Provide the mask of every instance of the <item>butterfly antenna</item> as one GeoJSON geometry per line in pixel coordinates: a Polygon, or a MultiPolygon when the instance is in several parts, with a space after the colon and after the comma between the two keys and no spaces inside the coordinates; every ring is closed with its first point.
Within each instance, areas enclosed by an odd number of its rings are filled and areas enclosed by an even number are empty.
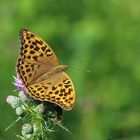
{"type": "Polygon", "coordinates": [[[90,73],[92,71],[88,70],[82,69],[72,66],[69,66],[70,68],[81,71],[86,71],[84,72],[90,73]]]}

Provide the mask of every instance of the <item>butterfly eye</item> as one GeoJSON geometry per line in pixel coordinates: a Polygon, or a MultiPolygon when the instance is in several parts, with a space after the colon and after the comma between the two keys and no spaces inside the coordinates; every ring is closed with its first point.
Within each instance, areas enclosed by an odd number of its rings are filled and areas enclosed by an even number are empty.
{"type": "Polygon", "coordinates": [[[62,70],[65,71],[67,70],[68,66],[64,65],[61,65],[62,70]]]}
{"type": "Polygon", "coordinates": [[[65,72],[68,68],[69,67],[65,65],[65,72]]]}

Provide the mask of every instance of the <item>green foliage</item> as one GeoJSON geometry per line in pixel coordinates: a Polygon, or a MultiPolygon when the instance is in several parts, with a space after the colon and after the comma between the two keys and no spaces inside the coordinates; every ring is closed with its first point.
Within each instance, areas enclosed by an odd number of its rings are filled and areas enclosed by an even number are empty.
{"type": "Polygon", "coordinates": [[[6,132],[4,130],[8,124],[14,120],[15,116],[5,101],[5,97],[15,88],[12,84],[12,77],[15,73],[15,64],[18,57],[19,49],[18,31],[20,27],[25,27],[41,36],[52,48],[57,55],[61,63],[69,65],[69,72],[76,88],[76,103],[73,110],[64,113],[63,123],[71,130],[72,134],[66,133],[60,129],[54,134],[54,140],[75,140],[80,139],[93,140],[136,140],[140,139],[140,113],[139,108],[140,90],[139,86],[140,80],[140,67],[139,63],[140,57],[139,52],[140,54],[140,17],[140,1],[136,0],[113,0],[66,0],[68,1],[62,0],[49,0],[45,1],[29,0],[20,1],[16,0],[12,1],[6,0],[1,0],[0,3],[0,50],[1,54],[0,65],[0,74],[1,96],[0,108],[2,113],[0,115],[1,120],[0,125],[0,140],[16,139],[13,133],[18,133],[19,128],[6,132]],[[85,73],[88,69],[91,73],[85,73]]]}

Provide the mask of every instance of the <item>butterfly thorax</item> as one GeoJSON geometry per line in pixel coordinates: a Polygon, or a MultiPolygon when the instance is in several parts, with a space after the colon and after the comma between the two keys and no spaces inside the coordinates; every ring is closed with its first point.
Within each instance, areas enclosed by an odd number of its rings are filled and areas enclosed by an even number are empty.
{"type": "Polygon", "coordinates": [[[59,65],[55,67],[52,69],[53,74],[54,73],[55,75],[55,73],[59,73],[67,70],[68,66],[64,65],[59,65]]]}
{"type": "Polygon", "coordinates": [[[39,77],[38,78],[36,81],[36,82],[40,82],[50,78],[50,77],[54,76],[59,73],[63,73],[61,72],[66,71],[68,66],[64,65],[59,65],[53,68],[49,71],[45,73],[39,77]]]}

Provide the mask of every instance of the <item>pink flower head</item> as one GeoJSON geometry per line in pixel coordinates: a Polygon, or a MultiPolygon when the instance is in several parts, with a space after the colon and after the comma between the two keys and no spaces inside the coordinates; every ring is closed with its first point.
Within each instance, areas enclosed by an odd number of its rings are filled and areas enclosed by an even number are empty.
{"type": "Polygon", "coordinates": [[[23,85],[21,80],[20,80],[18,75],[15,77],[14,75],[13,77],[15,81],[15,82],[12,83],[18,88],[16,89],[21,90],[25,92],[25,86],[23,85]]]}

